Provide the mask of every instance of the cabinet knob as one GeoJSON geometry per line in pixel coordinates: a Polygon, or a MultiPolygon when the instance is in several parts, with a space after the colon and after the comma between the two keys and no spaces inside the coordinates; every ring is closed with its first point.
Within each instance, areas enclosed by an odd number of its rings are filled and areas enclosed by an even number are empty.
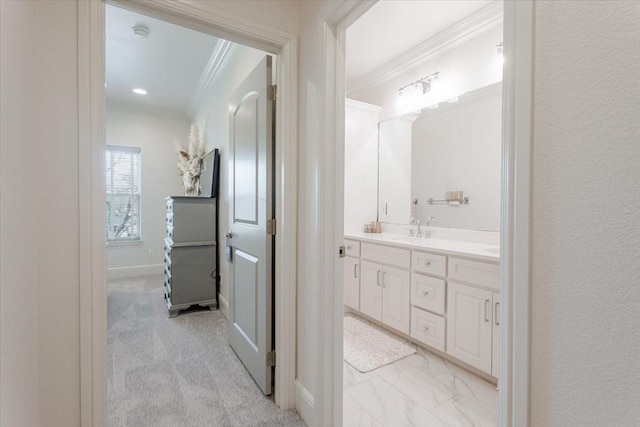
{"type": "Polygon", "coordinates": [[[430,266],[431,264],[431,262],[430,261],[426,261],[424,262],[425,266],[430,266]]]}
{"type": "Polygon", "coordinates": [[[426,296],[430,295],[429,294],[429,291],[423,291],[423,295],[426,296]]]}
{"type": "Polygon", "coordinates": [[[422,328],[424,332],[429,331],[429,327],[427,326],[425,326],[422,328]]]}
{"type": "Polygon", "coordinates": [[[347,246],[345,247],[350,250],[350,249],[353,247],[349,245],[347,246]]]}

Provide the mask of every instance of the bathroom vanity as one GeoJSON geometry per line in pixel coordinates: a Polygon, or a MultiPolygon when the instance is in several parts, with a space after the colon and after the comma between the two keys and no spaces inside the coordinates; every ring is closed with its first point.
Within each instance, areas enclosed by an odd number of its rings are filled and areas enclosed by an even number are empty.
{"type": "Polygon", "coordinates": [[[344,292],[345,306],[374,320],[424,347],[436,350],[465,363],[493,377],[498,378],[500,345],[499,247],[491,245],[452,240],[419,238],[387,233],[377,234],[358,233],[345,235],[344,292]]]}

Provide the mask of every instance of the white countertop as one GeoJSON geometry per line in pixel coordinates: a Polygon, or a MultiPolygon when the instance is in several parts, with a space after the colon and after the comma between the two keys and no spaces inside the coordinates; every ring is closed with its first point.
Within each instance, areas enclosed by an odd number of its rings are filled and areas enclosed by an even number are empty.
{"type": "Polygon", "coordinates": [[[354,239],[366,242],[378,243],[388,245],[413,249],[431,250],[444,253],[448,255],[460,255],[495,262],[499,261],[500,256],[499,251],[499,246],[461,241],[432,238],[418,238],[389,233],[352,233],[344,235],[346,239],[354,239]]]}

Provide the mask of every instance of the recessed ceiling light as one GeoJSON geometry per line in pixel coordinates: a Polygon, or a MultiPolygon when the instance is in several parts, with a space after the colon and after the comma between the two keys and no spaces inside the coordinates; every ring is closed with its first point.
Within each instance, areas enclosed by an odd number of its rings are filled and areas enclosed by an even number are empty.
{"type": "Polygon", "coordinates": [[[133,92],[140,95],[146,95],[147,93],[147,91],[143,89],[139,88],[135,88],[134,90],[133,88],[133,92]]]}

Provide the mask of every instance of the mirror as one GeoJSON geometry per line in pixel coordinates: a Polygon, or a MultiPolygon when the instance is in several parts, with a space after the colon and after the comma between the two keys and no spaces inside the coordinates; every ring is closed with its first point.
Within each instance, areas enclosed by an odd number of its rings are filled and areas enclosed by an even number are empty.
{"type": "Polygon", "coordinates": [[[500,231],[502,103],[502,83],[497,83],[461,96],[455,100],[423,109],[418,112],[379,122],[378,149],[378,217],[381,222],[400,224],[408,224],[411,217],[411,200],[417,199],[416,216],[424,226],[428,217],[437,217],[437,222],[430,224],[439,227],[491,231],[500,231]],[[464,197],[468,197],[468,203],[447,202],[447,192],[462,191],[464,197]]]}

